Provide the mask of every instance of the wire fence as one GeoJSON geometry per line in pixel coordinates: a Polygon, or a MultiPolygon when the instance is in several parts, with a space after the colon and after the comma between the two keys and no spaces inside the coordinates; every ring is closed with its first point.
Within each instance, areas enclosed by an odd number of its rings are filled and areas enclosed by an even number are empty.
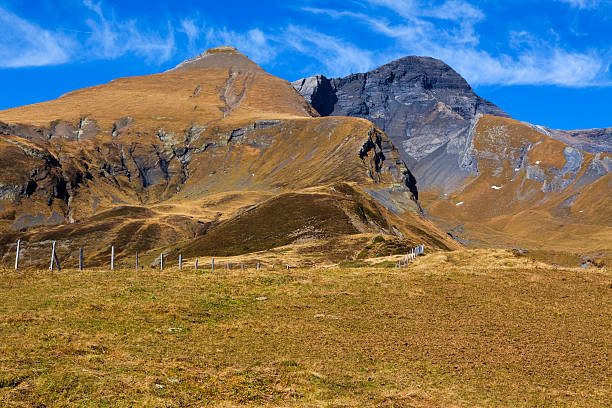
{"type": "MultiPolygon", "coordinates": [[[[394,267],[399,268],[406,267],[420,255],[425,255],[425,245],[418,245],[406,253],[397,263],[394,267]]],[[[62,268],[60,261],[57,254],[56,241],[51,242],[49,265],[48,270],[61,270],[62,268]]],[[[21,268],[20,262],[24,257],[25,249],[20,239],[16,242],[14,268],[16,272],[21,268]]],[[[245,263],[236,264],[226,262],[224,267],[219,267],[219,264],[215,265],[215,257],[210,257],[209,269],[213,271],[221,269],[230,270],[234,267],[238,267],[243,271],[245,268],[245,263]]],[[[167,255],[162,251],[159,256],[155,260],[152,265],[159,266],[160,270],[164,270],[167,265],[167,255]]],[[[109,266],[110,270],[115,270],[115,246],[110,246],[109,266]]],[[[84,253],[83,248],[78,248],[78,269],[83,270],[85,266],[84,263],[84,253]]],[[[193,262],[193,270],[209,268],[199,263],[200,259],[196,257],[193,262]]],[[[135,251],[133,261],[133,265],[137,270],[139,267],[139,252],[135,251]]],[[[182,254],[178,254],[178,269],[183,270],[185,263],[182,254]]],[[[253,265],[256,270],[260,270],[262,266],[261,262],[258,262],[253,265]]],[[[288,270],[291,268],[288,264],[284,267],[288,270]]],[[[125,256],[123,263],[125,265],[125,256]]]]}

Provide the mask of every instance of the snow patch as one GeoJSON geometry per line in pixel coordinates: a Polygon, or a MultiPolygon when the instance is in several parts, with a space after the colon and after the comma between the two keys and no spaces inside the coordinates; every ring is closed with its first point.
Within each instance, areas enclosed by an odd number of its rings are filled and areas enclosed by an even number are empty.
{"type": "Polygon", "coordinates": [[[492,185],[491,188],[496,190],[500,190],[503,186],[498,186],[492,185]]]}

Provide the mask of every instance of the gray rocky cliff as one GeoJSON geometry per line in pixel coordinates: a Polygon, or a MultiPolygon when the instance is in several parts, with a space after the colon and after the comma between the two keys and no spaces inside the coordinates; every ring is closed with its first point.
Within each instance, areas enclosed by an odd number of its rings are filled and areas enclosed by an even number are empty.
{"type": "Polygon", "coordinates": [[[470,153],[473,127],[479,115],[484,114],[507,117],[506,113],[494,104],[478,96],[461,76],[445,63],[434,58],[409,56],[389,63],[366,73],[353,74],[344,78],[330,79],[320,75],[296,81],[292,84],[322,116],[350,116],[368,118],[387,134],[417,178],[421,187],[442,186],[449,189],[448,181],[455,185],[477,170],[477,163],[470,153]],[[435,160],[435,170],[431,165],[435,160]]]}
{"type": "Polygon", "coordinates": [[[535,126],[536,129],[548,135],[574,147],[590,153],[612,153],[612,128],[573,130],[570,131],[551,129],[540,126],[535,126]]]}

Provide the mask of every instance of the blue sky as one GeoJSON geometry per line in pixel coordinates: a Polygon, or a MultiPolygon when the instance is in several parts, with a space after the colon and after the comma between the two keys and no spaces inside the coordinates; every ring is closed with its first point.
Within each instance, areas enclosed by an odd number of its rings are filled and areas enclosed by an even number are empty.
{"type": "Polygon", "coordinates": [[[168,69],[208,48],[219,45],[234,45],[272,74],[290,80],[321,73],[331,77],[366,71],[405,55],[429,55],[444,60],[467,79],[479,94],[497,104],[517,119],[556,128],[612,127],[612,0],[480,0],[348,0],[344,1],[294,0],[249,1],[235,0],[231,2],[183,0],[163,1],[75,0],[0,0],[0,109],[53,99],[71,90],[107,82],[117,77],[151,74],[168,69]]]}

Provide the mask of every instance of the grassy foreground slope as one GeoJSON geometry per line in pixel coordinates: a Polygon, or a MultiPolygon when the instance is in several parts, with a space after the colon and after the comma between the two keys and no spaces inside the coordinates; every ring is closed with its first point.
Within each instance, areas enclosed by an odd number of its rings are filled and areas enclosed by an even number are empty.
{"type": "Polygon", "coordinates": [[[612,405],[610,352],[612,335],[612,276],[608,269],[554,268],[502,250],[475,250],[466,252],[441,252],[421,257],[407,269],[357,268],[234,270],[230,271],[156,270],[102,270],[19,273],[0,271],[0,406],[394,406],[571,406],[600,407],[612,405]]]}

